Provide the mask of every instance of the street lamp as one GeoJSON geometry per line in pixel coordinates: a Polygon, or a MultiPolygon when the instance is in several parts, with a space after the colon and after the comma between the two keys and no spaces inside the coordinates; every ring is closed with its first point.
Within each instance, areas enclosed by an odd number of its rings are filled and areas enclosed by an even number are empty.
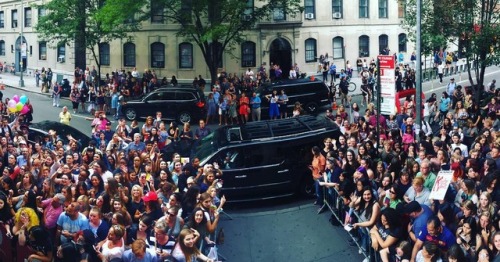
{"type": "Polygon", "coordinates": [[[422,0],[417,0],[416,3],[416,43],[416,83],[416,93],[415,95],[417,107],[416,108],[416,123],[421,129],[422,125],[421,113],[422,111],[422,102],[421,98],[422,92],[422,74],[421,51],[421,16],[422,0]]]}
{"type": "Polygon", "coordinates": [[[23,34],[24,18],[24,5],[23,7],[24,2],[25,1],[21,0],[21,14],[20,33],[20,39],[21,44],[20,48],[21,52],[20,57],[20,75],[19,86],[21,87],[25,87],[24,83],[23,74],[24,65],[23,60],[23,52],[24,50],[24,55],[26,55],[26,50],[24,49],[25,47],[23,34]]]}

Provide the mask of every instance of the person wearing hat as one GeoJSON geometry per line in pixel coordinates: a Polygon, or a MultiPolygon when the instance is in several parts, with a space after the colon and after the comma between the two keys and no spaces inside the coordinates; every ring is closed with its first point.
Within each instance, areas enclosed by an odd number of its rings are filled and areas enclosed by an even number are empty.
{"type": "Polygon", "coordinates": [[[149,191],[141,198],[144,202],[145,208],[145,212],[143,216],[143,217],[147,217],[152,220],[157,220],[163,216],[163,214],[159,203],[157,194],[153,191],[149,191]]]}
{"type": "Polygon", "coordinates": [[[42,200],[42,196],[37,196],[37,206],[43,208],[44,210],[43,214],[44,218],[45,227],[48,229],[52,236],[55,236],[57,225],[57,221],[60,215],[63,211],[65,199],[65,196],[61,193],[57,193],[54,197],[42,200]]]}
{"type": "Polygon", "coordinates": [[[427,221],[433,214],[432,210],[428,206],[424,205],[420,205],[417,201],[411,201],[402,208],[403,213],[408,215],[411,219],[410,226],[408,232],[410,237],[412,241],[417,242],[417,237],[421,231],[425,229],[427,221]]]}

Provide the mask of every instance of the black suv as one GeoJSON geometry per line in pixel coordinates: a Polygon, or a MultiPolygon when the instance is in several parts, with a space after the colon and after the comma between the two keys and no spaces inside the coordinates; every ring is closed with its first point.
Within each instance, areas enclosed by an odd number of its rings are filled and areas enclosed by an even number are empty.
{"type": "Polygon", "coordinates": [[[203,92],[199,89],[182,87],[162,87],[147,94],[138,99],[127,101],[122,107],[121,111],[127,120],[132,120],[155,115],[157,111],[162,112],[162,117],[167,120],[178,121],[182,123],[186,123],[190,122],[194,119],[198,120],[205,117],[206,112],[205,107],[205,97],[203,92]]]}
{"type": "Polygon", "coordinates": [[[251,122],[241,126],[225,126],[217,129],[206,137],[202,139],[196,149],[195,155],[200,159],[200,166],[217,162],[223,171],[223,185],[220,194],[226,196],[229,202],[240,202],[285,197],[298,193],[310,193],[313,183],[311,172],[308,168],[312,160],[311,148],[322,144],[323,140],[327,137],[337,139],[341,134],[337,125],[325,117],[316,117],[308,115],[284,119],[251,122]]]}
{"type": "Polygon", "coordinates": [[[329,89],[322,80],[311,80],[307,78],[306,79],[290,80],[284,80],[269,84],[266,84],[258,88],[256,92],[261,98],[262,104],[261,103],[262,111],[261,115],[264,117],[268,116],[269,102],[265,97],[267,95],[272,94],[273,89],[278,91],[278,95],[281,94],[281,90],[284,90],[289,100],[287,104],[288,111],[291,112],[296,102],[300,102],[305,110],[311,113],[317,113],[319,108],[330,104],[329,97],[329,89]]]}

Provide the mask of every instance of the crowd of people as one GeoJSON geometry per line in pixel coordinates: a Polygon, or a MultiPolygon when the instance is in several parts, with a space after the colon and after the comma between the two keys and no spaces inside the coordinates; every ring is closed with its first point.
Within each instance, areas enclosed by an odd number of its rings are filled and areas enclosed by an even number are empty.
{"type": "MultiPolygon", "coordinates": [[[[0,247],[0,261],[10,261],[26,259],[30,261],[173,261],[214,261],[215,240],[222,241],[223,236],[218,229],[219,214],[226,201],[224,196],[219,196],[222,172],[217,163],[200,166],[200,161],[192,152],[197,142],[211,132],[201,119],[196,131],[191,131],[188,123],[180,128],[174,123],[167,124],[162,121],[161,112],[148,118],[141,127],[137,121],[130,123],[119,117],[117,128],[111,128],[111,121],[106,118],[106,110],[113,110],[113,102],[108,109],[98,103],[92,112],[95,116],[88,119],[92,129],[90,144],[82,144],[79,137],[62,137],[53,130],[49,130],[47,136],[38,141],[28,141],[29,123],[25,122],[26,115],[7,113],[2,118],[0,147],[1,151],[0,168],[2,173],[0,193],[0,247]]],[[[94,78],[84,80],[85,74],[79,79],[75,78],[75,90],[77,84],[93,86],[94,78]]],[[[69,124],[72,117],[59,115],[64,123],[69,124]]],[[[113,84],[116,78],[114,73],[109,81],[113,84]]],[[[69,114],[68,109],[64,107],[62,114],[69,114]]]]}
{"type": "Polygon", "coordinates": [[[318,213],[325,212],[329,205],[335,215],[334,224],[344,226],[360,247],[360,252],[367,256],[366,260],[387,261],[500,261],[500,214],[498,204],[500,200],[500,127],[498,118],[500,114],[500,89],[495,88],[495,80],[489,83],[481,90],[458,86],[452,79],[439,99],[435,93],[422,104],[423,116],[422,125],[418,125],[415,120],[417,106],[413,97],[408,97],[396,114],[378,118],[375,106],[370,103],[362,113],[357,103],[353,103],[348,110],[342,103],[335,111],[328,110],[326,116],[338,124],[343,135],[337,138],[324,139],[324,146],[312,147],[313,161],[311,168],[316,185],[318,213]],[[441,170],[451,172],[452,180],[443,199],[431,199],[430,194],[441,170]],[[481,104],[476,103],[476,93],[481,92],[481,104]],[[377,123],[381,131],[376,133],[377,123]]]}

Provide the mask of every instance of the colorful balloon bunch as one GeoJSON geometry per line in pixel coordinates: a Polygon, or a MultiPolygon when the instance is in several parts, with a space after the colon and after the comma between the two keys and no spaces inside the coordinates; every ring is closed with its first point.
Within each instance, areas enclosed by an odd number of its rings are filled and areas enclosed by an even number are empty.
{"type": "Polygon", "coordinates": [[[19,97],[18,95],[14,95],[10,101],[8,103],[8,108],[9,112],[14,113],[16,113],[20,112],[21,114],[25,114],[29,112],[30,109],[29,108],[26,104],[28,101],[28,97],[24,94],[19,97]]]}

